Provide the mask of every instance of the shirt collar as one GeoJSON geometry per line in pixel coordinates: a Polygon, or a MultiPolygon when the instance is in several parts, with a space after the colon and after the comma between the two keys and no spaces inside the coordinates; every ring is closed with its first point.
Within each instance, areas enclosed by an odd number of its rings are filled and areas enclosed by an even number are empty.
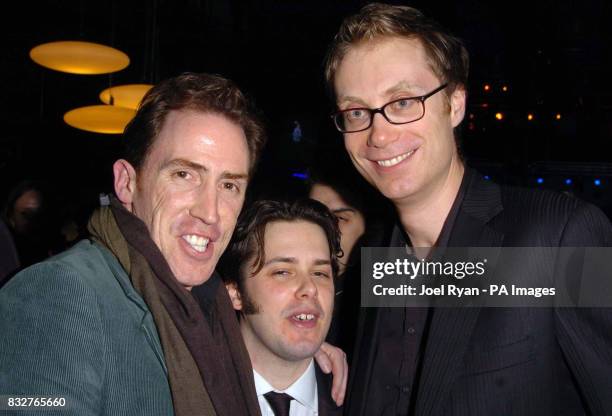
{"type": "Polygon", "coordinates": [[[262,396],[268,392],[273,391],[281,393],[285,393],[291,396],[302,405],[314,411],[318,411],[318,402],[316,378],[314,362],[311,358],[310,364],[304,372],[294,383],[284,390],[278,390],[271,386],[254,368],[253,371],[257,396],[262,396]]]}

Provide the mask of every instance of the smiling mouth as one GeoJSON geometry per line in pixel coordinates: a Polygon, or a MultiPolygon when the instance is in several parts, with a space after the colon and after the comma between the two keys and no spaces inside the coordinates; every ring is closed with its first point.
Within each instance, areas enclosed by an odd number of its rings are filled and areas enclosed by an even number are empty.
{"type": "Polygon", "coordinates": [[[293,319],[301,322],[310,321],[314,320],[317,317],[313,314],[307,314],[303,313],[301,314],[295,315],[292,317],[293,319]]]}
{"type": "Polygon", "coordinates": [[[203,237],[196,235],[183,235],[182,238],[195,250],[199,252],[204,252],[206,249],[210,240],[211,239],[203,237]]]}
{"type": "Polygon", "coordinates": [[[412,150],[408,152],[390,159],[376,161],[376,162],[379,166],[386,167],[390,167],[394,166],[398,164],[410,156],[416,151],[412,150]]]}

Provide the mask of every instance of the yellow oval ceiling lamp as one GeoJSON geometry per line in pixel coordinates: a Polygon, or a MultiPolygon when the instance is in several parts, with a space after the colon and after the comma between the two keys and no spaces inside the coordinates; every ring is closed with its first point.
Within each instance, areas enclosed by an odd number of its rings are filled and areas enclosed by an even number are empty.
{"type": "Polygon", "coordinates": [[[127,84],[125,85],[113,86],[102,91],[99,96],[101,101],[106,104],[128,108],[136,110],[145,94],[154,86],[150,84],[127,84]]]}
{"type": "Polygon", "coordinates": [[[96,43],[79,41],[59,41],[42,44],[35,47],[30,51],[30,56],[33,61],[40,65],[50,69],[68,73],[76,74],[93,75],[111,73],[119,71],[125,68],[129,65],[130,61],[129,57],[123,52],[114,48],[96,43]]]}
{"type": "Polygon", "coordinates": [[[108,105],[94,105],[74,109],[64,114],[64,120],[68,125],[81,130],[105,134],[122,134],[128,124],[136,114],[135,110],[127,108],[108,105]]]}

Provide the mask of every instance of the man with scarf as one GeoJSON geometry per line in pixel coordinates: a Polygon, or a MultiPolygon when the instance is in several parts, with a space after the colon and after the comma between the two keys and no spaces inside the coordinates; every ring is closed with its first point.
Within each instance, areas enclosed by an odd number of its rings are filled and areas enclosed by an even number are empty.
{"type": "MultiPolygon", "coordinates": [[[[62,254],[22,271],[0,291],[0,410],[18,408],[53,413],[84,415],[259,415],[259,410],[252,378],[251,366],[228,295],[214,269],[228,243],[244,200],[245,191],[264,142],[263,128],[247,99],[230,80],[206,74],[185,74],[161,83],[148,93],[124,134],[125,156],[113,164],[115,194],[110,205],[96,211],[88,224],[91,237],[62,254]],[[200,286],[198,300],[190,293],[193,286],[200,286]]],[[[325,368],[334,365],[337,400],[342,401],[342,385],[346,377],[342,354],[331,348],[319,355],[325,368]]]]}

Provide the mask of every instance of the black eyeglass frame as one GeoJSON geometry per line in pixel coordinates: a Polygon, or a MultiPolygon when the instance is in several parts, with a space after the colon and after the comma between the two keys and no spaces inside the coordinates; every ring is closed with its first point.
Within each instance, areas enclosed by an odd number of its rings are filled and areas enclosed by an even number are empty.
{"type": "Polygon", "coordinates": [[[354,133],[364,131],[368,129],[372,126],[375,114],[380,113],[385,119],[385,120],[391,124],[398,125],[411,123],[422,119],[425,115],[425,100],[426,100],[437,93],[445,89],[448,85],[448,83],[444,83],[435,89],[425,95],[412,97],[402,97],[391,101],[378,108],[373,108],[358,107],[341,110],[336,111],[330,115],[338,131],[342,133],[354,133]],[[422,115],[416,119],[404,122],[397,122],[391,121],[385,113],[385,109],[390,105],[403,100],[411,100],[420,101],[422,108],[422,115]],[[369,122],[367,126],[358,130],[353,130],[349,131],[341,129],[337,121],[337,116],[350,111],[354,111],[359,110],[367,111],[370,115],[369,122]]]}

